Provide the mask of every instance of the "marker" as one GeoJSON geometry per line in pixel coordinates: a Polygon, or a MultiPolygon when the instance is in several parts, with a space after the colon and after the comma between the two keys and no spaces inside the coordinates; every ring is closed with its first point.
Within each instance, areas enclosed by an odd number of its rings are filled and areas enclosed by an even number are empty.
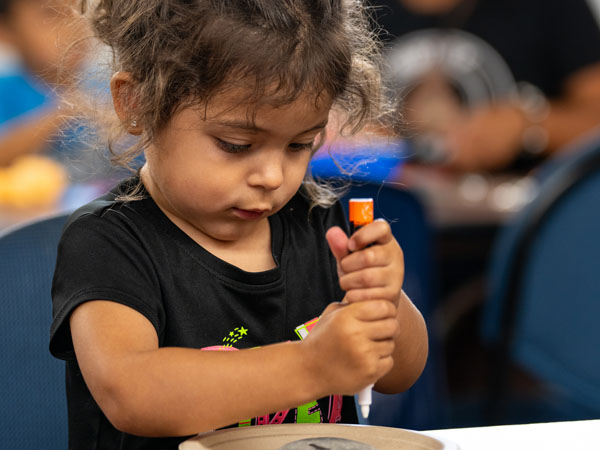
{"type": "MultiPolygon", "coordinates": [[[[372,198],[358,198],[349,200],[349,220],[352,234],[363,226],[373,222],[374,218],[374,206],[372,198]]],[[[370,406],[372,402],[372,389],[374,385],[369,385],[360,391],[358,395],[358,402],[363,418],[368,418],[370,411],[370,406]]]]}

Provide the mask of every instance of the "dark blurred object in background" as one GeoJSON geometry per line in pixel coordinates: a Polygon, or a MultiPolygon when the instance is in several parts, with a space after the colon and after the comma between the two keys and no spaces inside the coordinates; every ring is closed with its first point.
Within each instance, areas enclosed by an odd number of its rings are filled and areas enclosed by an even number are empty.
{"type": "Polygon", "coordinates": [[[408,135],[413,138],[415,157],[430,161],[447,163],[455,169],[472,171],[532,168],[542,157],[559,150],[600,123],[600,32],[586,0],[371,0],[376,7],[375,16],[387,45],[390,67],[389,80],[402,99],[401,112],[409,128],[408,135]]]}

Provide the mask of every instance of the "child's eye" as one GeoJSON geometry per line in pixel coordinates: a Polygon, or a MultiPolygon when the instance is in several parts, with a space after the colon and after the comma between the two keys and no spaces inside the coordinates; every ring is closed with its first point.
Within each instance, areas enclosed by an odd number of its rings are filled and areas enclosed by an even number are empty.
{"type": "Polygon", "coordinates": [[[289,148],[293,151],[312,150],[313,148],[314,142],[309,142],[311,143],[293,143],[289,144],[289,148]]]}
{"type": "Polygon", "coordinates": [[[229,153],[240,153],[244,151],[249,149],[251,146],[250,144],[236,144],[224,141],[220,139],[216,138],[217,145],[223,150],[229,153]]]}

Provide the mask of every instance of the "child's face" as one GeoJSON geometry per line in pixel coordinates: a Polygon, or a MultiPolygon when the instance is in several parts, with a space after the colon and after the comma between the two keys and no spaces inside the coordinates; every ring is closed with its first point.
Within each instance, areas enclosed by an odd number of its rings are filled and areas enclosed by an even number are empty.
{"type": "Polygon", "coordinates": [[[233,241],[251,237],[257,230],[264,229],[268,216],[273,215],[287,203],[300,187],[312,155],[312,144],[327,122],[332,101],[323,98],[315,105],[314,98],[303,98],[282,107],[262,106],[257,110],[254,123],[250,123],[247,106],[234,106],[233,100],[240,97],[233,92],[217,96],[204,108],[188,108],[175,115],[169,124],[146,152],[146,165],[142,172],[144,181],[158,204],[175,223],[191,225],[200,235],[200,240],[233,241]]]}
{"type": "Polygon", "coordinates": [[[75,15],[72,8],[75,2],[71,0],[17,0],[14,4],[5,20],[0,23],[1,37],[15,48],[19,52],[28,68],[34,73],[52,84],[59,84],[66,81],[64,77],[70,77],[77,69],[84,56],[86,50],[83,44],[71,49],[72,44],[83,37],[85,32],[84,22],[75,15]],[[61,72],[63,77],[59,78],[61,72]]]}

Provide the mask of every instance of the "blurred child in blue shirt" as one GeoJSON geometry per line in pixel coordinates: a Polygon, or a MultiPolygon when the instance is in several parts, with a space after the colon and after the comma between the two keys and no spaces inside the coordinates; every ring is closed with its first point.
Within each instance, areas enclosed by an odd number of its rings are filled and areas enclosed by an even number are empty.
{"type": "Polygon", "coordinates": [[[59,107],[58,95],[72,88],[82,65],[86,51],[84,41],[80,39],[85,35],[84,24],[76,21],[71,0],[0,0],[0,167],[9,165],[21,156],[39,152],[49,148],[48,140],[60,131],[65,113],[59,107]]]}

